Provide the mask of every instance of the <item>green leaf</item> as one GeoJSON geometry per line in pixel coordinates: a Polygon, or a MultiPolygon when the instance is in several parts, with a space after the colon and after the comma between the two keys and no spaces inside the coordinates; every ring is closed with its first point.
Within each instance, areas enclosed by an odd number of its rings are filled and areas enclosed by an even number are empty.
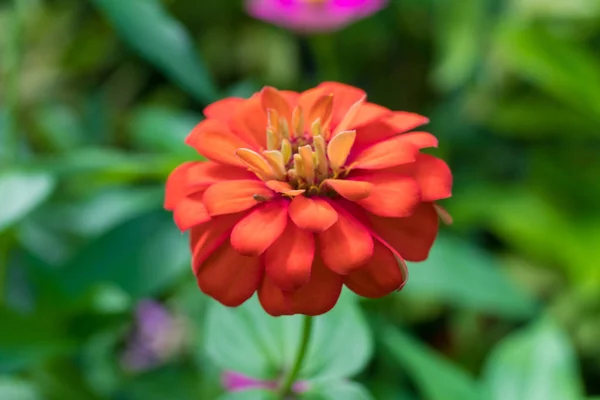
{"type": "Polygon", "coordinates": [[[249,391],[244,391],[227,393],[218,398],[218,400],[277,400],[278,398],[274,392],[266,390],[247,390],[249,391]]]}
{"type": "Polygon", "coordinates": [[[26,381],[19,379],[7,377],[0,377],[0,399],[5,400],[35,400],[42,399],[36,387],[32,384],[26,381]]]}
{"type": "Polygon", "coordinates": [[[580,41],[568,41],[563,39],[547,30],[525,27],[519,23],[503,25],[498,37],[500,53],[504,58],[503,62],[507,64],[511,70],[535,84],[542,90],[580,111],[600,120],[600,64],[591,51],[585,48],[580,41]]]}
{"type": "Polygon", "coordinates": [[[202,120],[202,116],[191,113],[185,113],[161,107],[152,106],[138,109],[133,115],[130,124],[130,129],[133,141],[136,146],[142,149],[152,151],[181,154],[191,159],[200,159],[198,153],[192,148],[185,144],[185,139],[193,128],[202,120]]]}
{"type": "Polygon", "coordinates": [[[134,298],[139,298],[157,293],[189,269],[189,252],[187,239],[178,231],[168,214],[161,211],[143,215],[125,223],[110,231],[85,247],[60,271],[59,281],[62,282],[67,294],[75,299],[92,289],[106,283],[115,284],[134,298]]]}
{"type": "Polygon", "coordinates": [[[434,77],[438,86],[446,91],[453,90],[472,79],[476,69],[482,58],[486,35],[481,33],[486,31],[485,26],[489,23],[486,13],[486,2],[479,0],[451,0],[442,2],[435,2],[433,6],[437,7],[438,23],[436,23],[439,49],[441,54],[439,63],[434,72],[434,77]]]}
{"type": "Polygon", "coordinates": [[[341,381],[337,382],[324,382],[311,388],[308,392],[303,393],[298,397],[303,400],[337,400],[341,399],[348,400],[372,400],[373,398],[367,390],[367,389],[358,383],[349,381],[341,381]]]}
{"type": "Polygon", "coordinates": [[[565,333],[551,320],[545,319],[522,331],[509,336],[498,345],[491,354],[484,372],[484,383],[490,400],[579,400],[584,398],[578,372],[576,355],[565,333]]]}
{"type": "Polygon", "coordinates": [[[93,2],[108,19],[124,40],[141,55],[160,69],[184,89],[201,101],[207,103],[214,101],[217,97],[217,92],[207,70],[196,51],[193,42],[183,26],[179,22],[169,15],[159,0],[93,0],[93,2]]]}
{"type": "Polygon", "coordinates": [[[55,180],[51,175],[44,173],[33,173],[17,171],[7,171],[0,174],[0,192],[2,196],[0,211],[0,231],[17,222],[42,203],[51,193],[55,184],[55,180]]]}
{"type": "Polygon", "coordinates": [[[163,202],[164,192],[164,187],[116,187],[112,188],[105,188],[91,197],[60,210],[59,214],[63,224],[68,224],[69,231],[80,235],[89,236],[99,235],[133,217],[161,208],[163,202]],[[89,218],[90,215],[102,216],[102,218],[89,218]]]}
{"type": "Polygon", "coordinates": [[[429,258],[425,261],[410,267],[410,276],[403,293],[429,298],[435,298],[454,305],[488,313],[510,317],[521,317],[530,315],[535,310],[535,304],[532,298],[525,292],[514,285],[502,271],[495,258],[490,254],[462,240],[445,236],[440,236],[431,251],[429,258]]]}
{"type": "MultiPolygon", "coordinates": [[[[210,306],[207,318],[206,347],[209,355],[218,366],[224,370],[232,370],[260,379],[277,379],[282,371],[289,370],[295,357],[300,339],[302,316],[281,317],[275,318],[268,315],[254,297],[238,308],[228,308],[214,302],[210,306]]],[[[301,380],[328,380],[352,376],[364,368],[372,353],[372,339],[365,321],[352,295],[345,293],[332,311],[315,319],[307,357],[300,374],[301,380]]]]}
{"type": "Polygon", "coordinates": [[[478,383],[464,371],[429,348],[397,329],[387,326],[382,326],[381,338],[385,347],[398,362],[415,383],[424,399],[433,400],[481,400],[481,390],[478,383]]]}
{"type": "Polygon", "coordinates": [[[61,327],[57,325],[56,321],[50,320],[40,315],[25,316],[5,308],[0,308],[0,321],[2,321],[2,329],[0,329],[0,372],[18,369],[35,364],[55,355],[63,353],[72,348],[73,344],[61,327]]]}

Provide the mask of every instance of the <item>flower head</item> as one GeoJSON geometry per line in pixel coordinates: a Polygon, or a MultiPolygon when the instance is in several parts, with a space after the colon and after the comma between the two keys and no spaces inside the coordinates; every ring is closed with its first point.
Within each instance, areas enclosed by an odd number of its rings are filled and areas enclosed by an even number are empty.
{"type": "Polygon", "coordinates": [[[438,231],[438,213],[434,201],[451,196],[452,173],[442,160],[420,152],[422,148],[438,146],[436,138],[427,132],[406,132],[427,122],[426,117],[406,112],[395,112],[367,101],[363,90],[330,81],[300,94],[267,87],[249,99],[229,98],[216,102],[205,109],[206,118],[188,136],[187,143],[211,161],[185,163],[174,170],[167,183],[165,207],[174,211],[174,220],[181,230],[190,230],[193,267],[200,289],[227,306],[239,306],[257,291],[262,307],[272,315],[302,314],[315,315],[325,313],[335,305],[344,284],[361,296],[377,298],[402,288],[407,276],[404,260],[421,261],[426,258],[438,231]]]}
{"type": "Polygon", "coordinates": [[[290,29],[301,32],[323,32],[337,30],[368,16],[380,10],[387,4],[387,0],[247,0],[247,7],[250,14],[256,18],[290,29]]]}

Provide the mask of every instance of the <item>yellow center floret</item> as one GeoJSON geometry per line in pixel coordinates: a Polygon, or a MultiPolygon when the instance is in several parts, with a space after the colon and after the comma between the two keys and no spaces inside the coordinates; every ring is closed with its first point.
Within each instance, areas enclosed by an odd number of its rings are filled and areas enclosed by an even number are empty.
{"type": "MultiPolygon", "coordinates": [[[[247,167],[274,190],[290,197],[302,194],[307,196],[336,194],[326,183],[326,179],[342,179],[348,174],[352,166],[345,165],[356,136],[356,130],[340,130],[349,123],[348,114],[333,132],[329,127],[331,118],[333,97],[329,95],[318,100],[308,113],[307,118],[302,108],[298,105],[291,114],[291,124],[274,109],[267,109],[266,148],[261,153],[245,148],[238,149],[235,154],[245,163],[247,167]]],[[[350,118],[354,118],[355,110],[349,110],[350,118]]]]}

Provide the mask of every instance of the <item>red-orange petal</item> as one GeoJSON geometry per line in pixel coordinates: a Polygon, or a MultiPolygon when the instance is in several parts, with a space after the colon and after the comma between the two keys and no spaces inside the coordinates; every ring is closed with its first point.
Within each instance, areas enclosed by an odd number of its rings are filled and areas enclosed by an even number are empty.
{"type": "Polygon", "coordinates": [[[402,111],[395,111],[390,117],[386,118],[386,122],[392,126],[397,133],[403,133],[411,130],[422,125],[429,123],[429,119],[421,115],[414,113],[402,111]]]}
{"type": "Polygon", "coordinates": [[[369,182],[358,181],[354,180],[327,179],[323,182],[334,190],[340,195],[345,198],[352,201],[356,201],[367,198],[370,196],[373,184],[369,182]]]}
{"type": "Polygon", "coordinates": [[[366,95],[364,91],[358,88],[348,85],[336,82],[323,82],[316,88],[321,90],[324,93],[333,93],[334,97],[333,102],[333,107],[331,123],[332,128],[336,127],[347,113],[350,107],[366,95]]]}
{"type": "Polygon", "coordinates": [[[324,95],[329,94],[322,89],[316,86],[316,88],[312,88],[305,91],[300,94],[298,100],[298,104],[304,111],[306,114],[312,108],[316,101],[324,95]]]}
{"type": "Polygon", "coordinates": [[[382,106],[372,103],[365,102],[359,109],[350,126],[349,129],[356,129],[360,127],[374,122],[382,119],[392,114],[392,111],[382,106]]]}
{"type": "Polygon", "coordinates": [[[230,131],[227,125],[221,121],[213,119],[207,119],[198,124],[187,137],[185,142],[196,149],[202,155],[211,160],[225,164],[237,166],[243,166],[243,163],[236,157],[235,153],[236,149],[240,148],[251,147],[248,143],[230,131]]]}
{"type": "Polygon", "coordinates": [[[228,243],[224,243],[205,260],[197,271],[197,281],[200,288],[203,292],[229,307],[235,307],[240,305],[250,298],[258,288],[262,279],[263,273],[263,268],[258,257],[249,257],[241,255],[232,247],[228,243]]]}
{"type": "Polygon", "coordinates": [[[342,275],[346,275],[360,267],[369,260],[373,252],[373,241],[370,233],[362,224],[346,212],[338,209],[338,219],[336,223],[326,231],[318,234],[321,254],[326,265],[333,271],[342,275]]]}
{"type": "Polygon", "coordinates": [[[233,114],[237,108],[244,103],[245,99],[236,97],[229,97],[217,101],[211,104],[204,108],[203,113],[206,118],[219,119],[217,120],[228,121],[233,115],[233,114]]]}
{"type": "Polygon", "coordinates": [[[235,224],[244,217],[244,213],[231,214],[220,216],[213,218],[208,222],[201,225],[194,226],[190,231],[190,247],[192,254],[192,268],[195,274],[207,257],[227,240],[235,224]]]}
{"type": "Polygon", "coordinates": [[[437,214],[432,203],[421,203],[410,217],[404,218],[386,218],[377,216],[373,214],[369,215],[369,221],[372,228],[377,234],[391,246],[406,260],[415,262],[424,260],[428,257],[429,251],[437,235],[439,222],[437,214]]]}
{"type": "Polygon", "coordinates": [[[343,277],[331,271],[326,267],[321,259],[317,256],[314,261],[312,267],[311,276],[309,282],[294,292],[284,292],[279,289],[268,275],[267,273],[259,290],[259,299],[264,309],[270,314],[274,316],[298,314],[303,314],[313,316],[321,315],[331,310],[336,304],[341,292],[343,281],[343,277]]]}
{"type": "Polygon", "coordinates": [[[353,169],[365,169],[369,170],[390,168],[395,166],[413,162],[415,161],[419,150],[417,146],[403,139],[401,135],[375,144],[361,151],[349,164],[353,165],[353,169]]]}
{"type": "Polygon", "coordinates": [[[313,262],[315,250],[314,234],[310,232],[300,229],[290,222],[287,225],[283,233],[276,242],[269,247],[265,253],[265,264],[266,272],[277,286],[281,289],[287,291],[293,291],[308,283],[311,275],[311,267],[313,262]]]}
{"type": "Polygon", "coordinates": [[[266,273],[258,290],[258,298],[264,310],[272,316],[293,315],[294,313],[291,300],[284,296],[284,292],[275,284],[272,278],[266,273]]]}
{"type": "Polygon", "coordinates": [[[187,193],[187,186],[188,188],[187,177],[188,171],[201,163],[195,162],[187,162],[178,166],[172,171],[167,180],[165,193],[164,208],[171,211],[174,210],[178,203],[184,198],[187,193]]]}
{"type": "Polygon", "coordinates": [[[303,229],[315,232],[322,232],[328,229],[336,223],[338,218],[338,214],[328,202],[318,197],[310,198],[300,195],[293,198],[289,208],[289,213],[290,217],[296,226],[303,229]]]}
{"type": "Polygon", "coordinates": [[[186,180],[188,188],[195,191],[204,190],[213,184],[221,181],[232,180],[252,180],[256,179],[256,175],[243,168],[234,166],[220,164],[214,162],[209,161],[205,162],[199,162],[190,167],[187,173],[186,180]]]}
{"type": "Polygon", "coordinates": [[[198,194],[185,197],[178,202],[173,214],[175,223],[181,231],[185,231],[197,225],[203,224],[211,219],[202,201],[202,193],[198,194]]]}
{"type": "Polygon", "coordinates": [[[234,133],[248,143],[251,146],[241,146],[259,151],[266,148],[266,136],[265,131],[267,124],[267,116],[262,107],[261,97],[259,92],[237,107],[231,120],[230,125],[234,133]]]}
{"type": "Polygon", "coordinates": [[[373,256],[364,266],[346,276],[344,280],[345,285],[357,294],[364,297],[371,298],[379,298],[387,295],[401,288],[405,282],[407,277],[407,270],[403,260],[397,259],[393,252],[377,240],[374,243],[373,256]]]}
{"type": "Polygon", "coordinates": [[[270,109],[277,111],[278,115],[284,118],[288,121],[288,124],[291,123],[291,119],[292,109],[290,105],[284,96],[276,89],[268,86],[263,88],[261,92],[261,101],[262,107],[265,113],[270,109]]]}
{"type": "Polygon", "coordinates": [[[369,123],[364,124],[357,128],[357,137],[355,145],[358,147],[367,147],[373,144],[390,138],[397,135],[411,130],[430,121],[425,117],[417,114],[407,112],[392,112],[392,114],[382,119],[373,121],[369,123]]]}
{"type": "Polygon", "coordinates": [[[265,252],[281,235],[285,230],[288,219],[287,201],[271,201],[257,207],[239,222],[235,225],[230,238],[231,244],[240,254],[248,256],[258,256],[265,252]]]}
{"type": "Polygon", "coordinates": [[[377,215],[388,217],[406,217],[412,214],[421,200],[419,186],[413,178],[391,173],[374,173],[355,178],[371,184],[372,188],[368,197],[357,201],[362,207],[377,215]]]}
{"type": "Polygon", "coordinates": [[[410,132],[400,135],[399,137],[406,141],[410,142],[416,146],[420,149],[433,147],[436,148],[438,147],[438,142],[437,138],[433,135],[427,132],[410,132]]]}
{"type": "Polygon", "coordinates": [[[235,213],[246,210],[260,203],[254,196],[256,195],[266,199],[270,199],[274,193],[266,187],[264,182],[256,180],[234,180],[232,181],[224,181],[216,183],[209,187],[205,192],[203,198],[203,202],[211,216],[235,213]]]}
{"type": "Polygon", "coordinates": [[[420,188],[422,201],[426,202],[449,198],[452,194],[452,184],[453,180],[451,171],[447,164],[442,160],[433,156],[426,154],[419,154],[414,165],[414,178],[417,182],[420,188]]]}

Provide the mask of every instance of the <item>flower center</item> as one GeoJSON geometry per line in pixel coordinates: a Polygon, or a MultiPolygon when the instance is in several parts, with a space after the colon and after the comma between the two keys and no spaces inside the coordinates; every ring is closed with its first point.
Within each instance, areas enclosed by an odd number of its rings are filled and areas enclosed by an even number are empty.
{"type": "Polygon", "coordinates": [[[266,129],[267,149],[259,153],[249,149],[241,148],[236,151],[237,156],[245,163],[249,170],[253,172],[262,180],[268,183],[269,187],[277,187],[276,191],[291,197],[301,194],[308,196],[330,196],[336,194],[327,184],[327,179],[344,179],[352,167],[345,165],[356,135],[355,131],[330,130],[330,124],[332,109],[332,95],[327,95],[318,100],[305,117],[302,107],[298,106],[291,112],[268,109],[268,121],[266,129]]]}

